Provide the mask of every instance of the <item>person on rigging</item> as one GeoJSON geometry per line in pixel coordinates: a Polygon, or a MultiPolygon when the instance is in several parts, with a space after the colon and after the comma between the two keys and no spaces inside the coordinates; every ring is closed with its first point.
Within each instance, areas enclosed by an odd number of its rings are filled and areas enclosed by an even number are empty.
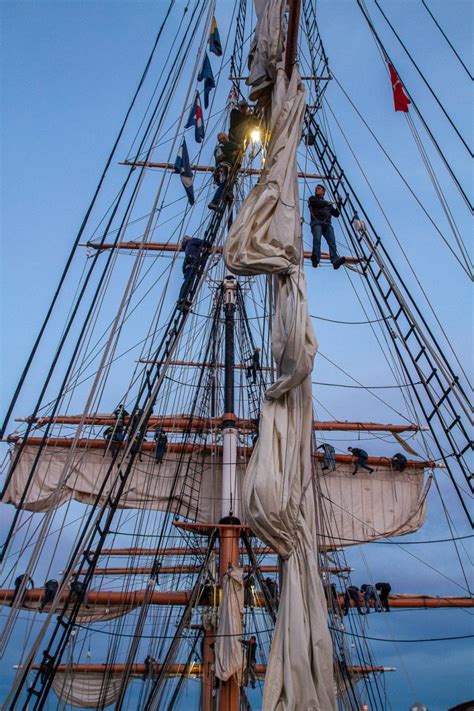
{"type": "Polygon", "coordinates": [[[274,579],[270,577],[266,577],[264,580],[269,592],[272,599],[273,604],[276,609],[278,609],[279,601],[278,583],[274,579]]]}
{"type": "Polygon", "coordinates": [[[358,611],[359,616],[364,614],[361,608],[360,602],[359,589],[357,586],[349,585],[346,590],[344,600],[344,615],[348,615],[351,600],[353,601],[358,611]]]}
{"type": "Polygon", "coordinates": [[[375,589],[379,592],[380,600],[383,607],[386,612],[390,612],[389,598],[389,594],[391,591],[391,585],[387,582],[379,582],[375,584],[375,589]]]}
{"type": "Polygon", "coordinates": [[[366,614],[370,614],[370,600],[374,598],[374,608],[376,612],[382,612],[383,608],[379,597],[377,589],[373,585],[369,584],[362,584],[360,590],[364,597],[364,601],[366,610],[366,614]]]}
{"type": "Polygon", "coordinates": [[[155,658],[150,655],[147,655],[144,661],[144,666],[145,668],[143,676],[143,680],[145,681],[149,679],[153,676],[153,668],[156,663],[157,663],[155,659],[155,658]]]}
{"type": "Polygon", "coordinates": [[[126,410],[123,404],[120,404],[114,411],[113,413],[116,419],[116,425],[122,428],[125,426],[125,418],[129,416],[129,414],[126,410]]]}
{"type": "Polygon", "coordinates": [[[256,663],[257,641],[256,636],[252,635],[249,640],[240,639],[241,644],[246,648],[246,661],[244,673],[244,686],[248,686],[249,678],[252,690],[256,688],[256,663]]]}
{"type": "Polygon", "coordinates": [[[256,384],[257,380],[257,372],[261,371],[260,356],[260,348],[256,347],[254,350],[250,359],[250,363],[247,369],[247,377],[251,380],[252,384],[256,384]]]}
{"type": "Polygon", "coordinates": [[[157,464],[160,464],[163,460],[165,454],[168,441],[167,435],[162,427],[158,426],[155,430],[154,435],[154,440],[156,444],[155,455],[155,460],[157,464]]]}
{"type": "Polygon", "coordinates": [[[238,153],[243,153],[247,144],[249,135],[251,131],[257,129],[259,124],[258,120],[245,99],[238,102],[237,107],[231,110],[229,128],[229,139],[236,147],[238,153]]]}
{"type": "Polygon", "coordinates": [[[317,449],[323,449],[323,471],[330,468],[332,472],[336,470],[335,448],[331,445],[327,443],[322,443],[317,449]]]}
{"type": "Polygon", "coordinates": [[[24,589],[23,594],[18,604],[21,606],[23,604],[27,589],[29,584],[32,590],[34,586],[33,578],[26,574],[21,574],[15,579],[14,584],[14,591],[12,599],[10,605],[12,608],[15,601],[18,597],[20,588],[25,578],[26,578],[26,584],[24,589]]]}
{"type": "Polygon", "coordinates": [[[391,459],[392,468],[396,471],[403,472],[407,465],[407,459],[404,455],[400,453],[396,453],[391,459]]]}
{"type": "Polygon", "coordinates": [[[184,252],[183,272],[184,278],[180,291],[178,301],[178,306],[181,308],[189,307],[190,303],[186,299],[187,293],[193,277],[198,267],[201,250],[204,241],[198,238],[185,235],[182,240],[181,243],[180,251],[184,252]]]}
{"type": "Polygon", "coordinates": [[[310,225],[313,237],[313,245],[311,258],[312,266],[316,268],[318,266],[321,256],[321,237],[324,236],[329,248],[330,259],[334,269],[337,269],[345,263],[345,257],[339,257],[337,252],[334,229],[331,223],[331,217],[339,217],[342,200],[339,198],[337,202],[338,208],[334,207],[332,203],[324,199],[325,189],[323,185],[317,184],[315,191],[315,195],[310,197],[308,201],[308,205],[310,214],[310,225]]]}
{"type": "Polygon", "coordinates": [[[110,447],[110,453],[113,460],[116,456],[118,451],[123,441],[125,436],[124,427],[118,421],[114,426],[110,426],[105,429],[103,433],[103,437],[106,442],[106,447],[110,447]]]}
{"type": "Polygon", "coordinates": [[[364,450],[359,448],[355,448],[349,447],[348,449],[357,460],[355,464],[355,468],[351,475],[355,475],[360,467],[372,473],[374,469],[368,466],[368,453],[364,450]]]}
{"type": "Polygon", "coordinates": [[[44,586],[45,590],[44,595],[40,603],[39,608],[40,613],[47,604],[52,603],[59,587],[58,581],[54,579],[50,579],[45,582],[44,586]]]}
{"type": "MultiPolygon", "coordinates": [[[[218,141],[214,150],[214,157],[216,166],[213,173],[214,182],[218,186],[212,199],[208,206],[212,210],[216,210],[227,185],[230,173],[239,152],[238,146],[230,141],[226,133],[222,132],[217,135],[218,141]]],[[[231,190],[225,198],[230,201],[232,200],[231,190]]]]}

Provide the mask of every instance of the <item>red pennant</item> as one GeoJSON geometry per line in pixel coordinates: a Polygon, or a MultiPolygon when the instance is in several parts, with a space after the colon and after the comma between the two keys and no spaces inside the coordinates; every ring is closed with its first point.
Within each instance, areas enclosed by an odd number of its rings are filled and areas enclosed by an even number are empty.
{"type": "Polygon", "coordinates": [[[404,89],[401,81],[393,65],[388,63],[393,91],[394,103],[395,112],[396,111],[408,112],[408,106],[411,102],[404,89]]]}

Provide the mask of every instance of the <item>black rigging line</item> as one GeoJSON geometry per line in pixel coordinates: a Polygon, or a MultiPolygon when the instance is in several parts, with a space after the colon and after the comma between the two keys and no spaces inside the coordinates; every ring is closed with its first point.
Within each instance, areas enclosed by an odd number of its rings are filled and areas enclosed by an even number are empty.
{"type": "Polygon", "coordinates": [[[474,78],[460,56],[439,24],[431,11],[424,0],[420,0],[435,24],[443,36],[457,58],[471,80],[471,82],[474,78]]]}
{"type": "Polygon", "coordinates": [[[395,36],[407,55],[428,89],[445,116],[470,155],[473,158],[474,154],[463,137],[453,121],[437,97],[431,86],[410,53],[379,4],[378,0],[374,0],[375,4],[379,10],[395,36]]]}
{"type": "MultiPolygon", "coordinates": [[[[403,81],[405,90],[411,101],[412,105],[429,136],[458,190],[472,213],[474,211],[474,207],[460,183],[432,132],[413,98],[409,93],[403,81]]],[[[376,31],[374,26],[360,0],[356,0],[358,5],[362,12],[366,21],[376,40],[386,60],[395,66],[376,31]]],[[[398,78],[402,79],[397,69],[398,78]]]]}
{"type": "Polygon", "coordinates": [[[151,52],[122,124],[110,153],[99,181],[74,242],[51,303],[30,354],[28,358],[9,406],[0,432],[0,439],[4,436],[11,414],[16,403],[32,362],[40,343],[65,280],[82,235],[85,229],[116,150],[123,133],[129,117],[146,77],[160,38],[175,0],[171,0],[167,13],[160,27],[151,52]]]}

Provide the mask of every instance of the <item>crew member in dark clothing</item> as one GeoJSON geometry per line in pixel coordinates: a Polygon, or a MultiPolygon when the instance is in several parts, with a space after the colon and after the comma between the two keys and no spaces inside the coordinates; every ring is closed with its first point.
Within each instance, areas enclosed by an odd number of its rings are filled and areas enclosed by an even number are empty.
{"type": "Polygon", "coordinates": [[[368,463],[368,453],[364,450],[359,448],[355,448],[349,447],[348,449],[357,460],[355,464],[355,468],[351,475],[355,475],[360,467],[372,473],[374,469],[368,466],[367,461],[368,463]]]}
{"type": "MultiPolygon", "coordinates": [[[[317,267],[319,263],[321,255],[321,237],[324,236],[329,248],[330,259],[334,269],[338,269],[345,262],[345,258],[338,255],[336,245],[334,229],[331,223],[331,217],[339,217],[340,214],[339,209],[335,208],[332,203],[324,199],[325,189],[323,185],[318,184],[315,191],[315,195],[310,197],[308,201],[310,216],[310,225],[313,237],[313,245],[311,258],[312,266],[317,267]]],[[[341,201],[337,201],[340,207],[341,201]]]]}
{"type": "Polygon", "coordinates": [[[181,249],[184,253],[183,272],[184,278],[179,295],[179,302],[184,303],[191,280],[197,268],[202,245],[203,241],[198,238],[188,236],[184,236],[181,245],[181,249]]]}
{"type": "Polygon", "coordinates": [[[254,605],[255,577],[249,572],[244,578],[244,605],[246,606],[253,607],[254,605]]]}
{"type": "Polygon", "coordinates": [[[39,606],[39,610],[42,611],[46,605],[52,603],[59,587],[58,581],[54,579],[51,579],[46,581],[44,586],[45,590],[44,595],[39,606]]]}
{"type": "Polygon", "coordinates": [[[396,453],[392,458],[391,460],[391,464],[393,468],[397,471],[401,472],[406,468],[407,464],[407,459],[404,455],[400,453],[396,453]]]}
{"type": "MultiPolygon", "coordinates": [[[[214,150],[214,155],[216,166],[213,175],[214,182],[218,186],[214,195],[208,206],[210,210],[214,210],[218,208],[220,200],[223,194],[233,165],[238,154],[238,146],[231,142],[226,134],[222,132],[217,135],[218,142],[214,150]]],[[[232,198],[232,194],[227,196],[230,201],[232,198]]]]}
{"type": "Polygon", "coordinates": [[[75,577],[70,584],[70,589],[74,597],[78,600],[87,608],[89,607],[87,603],[87,587],[85,582],[80,581],[75,577]]]}
{"type": "Polygon", "coordinates": [[[120,448],[120,444],[123,442],[125,434],[123,426],[117,423],[116,425],[107,427],[104,431],[103,434],[104,439],[107,443],[107,445],[110,449],[110,453],[112,458],[114,459],[117,453],[120,448]]]}
{"type": "Polygon", "coordinates": [[[113,413],[116,419],[116,424],[119,426],[123,428],[125,425],[125,418],[129,416],[129,414],[125,408],[123,404],[120,404],[114,411],[113,413]]]}
{"type": "Polygon", "coordinates": [[[165,454],[168,441],[167,435],[162,427],[158,426],[155,430],[154,436],[154,440],[156,444],[155,455],[155,459],[156,463],[160,464],[163,460],[165,454]]]}
{"type": "Polygon", "coordinates": [[[278,586],[275,580],[267,576],[264,580],[269,592],[275,607],[278,609],[279,599],[278,586]]]}
{"type": "Polygon", "coordinates": [[[323,449],[323,465],[322,469],[325,470],[331,468],[332,471],[336,470],[335,448],[331,445],[327,443],[322,443],[317,449],[323,449]]]}
{"type": "Polygon", "coordinates": [[[386,582],[379,582],[374,586],[379,592],[380,600],[385,611],[388,612],[390,611],[389,598],[389,594],[391,590],[391,585],[386,582]]]}
{"type": "Polygon", "coordinates": [[[144,670],[143,680],[146,681],[146,680],[151,678],[153,674],[153,667],[156,663],[156,661],[151,655],[147,655],[147,656],[144,661],[145,671],[144,670]]]}
{"type": "Polygon", "coordinates": [[[350,606],[350,600],[353,600],[357,609],[359,614],[362,615],[365,613],[361,609],[359,593],[359,588],[351,585],[346,589],[344,601],[344,615],[348,614],[350,606]]]}
{"type": "Polygon", "coordinates": [[[138,430],[136,429],[143,415],[143,411],[140,407],[135,408],[130,417],[128,430],[129,438],[133,438],[132,445],[130,451],[131,455],[138,455],[138,460],[142,462],[142,445],[145,438],[146,430],[146,425],[142,425],[138,430]]]}
{"type": "Polygon", "coordinates": [[[21,606],[24,600],[27,591],[28,585],[33,589],[34,587],[34,583],[32,578],[26,574],[21,574],[15,579],[14,584],[14,593],[10,605],[11,608],[18,597],[20,588],[25,578],[27,579],[25,587],[21,598],[19,601],[19,605],[21,606]]]}
{"type": "Polygon", "coordinates": [[[257,378],[257,372],[261,370],[260,359],[260,348],[255,348],[253,353],[250,359],[250,364],[247,368],[247,377],[251,380],[252,384],[256,384],[257,378]]]}
{"type": "Polygon", "coordinates": [[[240,100],[236,108],[232,109],[230,114],[229,137],[230,142],[234,144],[237,148],[238,152],[243,152],[245,148],[250,132],[254,129],[258,128],[258,121],[245,100],[240,100]]]}
{"type": "Polygon", "coordinates": [[[241,639],[240,641],[246,648],[246,664],[244,672],[244,685],[247,686],[250,678],[251,688],[256,689],[256,660],[257,642],[256,638],[253,634],[248,641],[241,639]]]}

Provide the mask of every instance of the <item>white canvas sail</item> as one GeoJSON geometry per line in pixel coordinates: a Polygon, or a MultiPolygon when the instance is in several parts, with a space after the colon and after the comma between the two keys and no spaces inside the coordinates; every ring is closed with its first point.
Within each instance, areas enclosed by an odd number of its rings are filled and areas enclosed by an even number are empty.
{"type": "Polygon", "coordinates": [[[215,675],[224,682],[235,675],[238,685],[242,684],[243,658],[243,653],[240,641],[242,634],[242,620],[244,609],[244,592],[243,569],[231,564],[223,579],[222,598],[219,608],[219,618],[215,648],[215,675]]]}
{"type": "MultiPolygon", "coordinates": [[[[239,212],[227,238],[224,254],[228,269],[237,274],[275,274],[275,313],[272,337],[273,356],[278,368],[279,378],[267,392],[261,415],[258,441],[249,464],[244,482],[243,503],[245,515],[253,531],[283,557],[283,581],[278,615],[267,669],[262,709],[266,711],[292,711],[297,708],[330,711],[336,707],[334,688],[332,647],[327,625],[327,610],[318,570],[311,451],[312,410],[311,373],[317,344],[308,314],[305,280],[301,264],[301,233],[296,172],[296,151],[300,139],[305,109],[305,92],[295,68],[289,84],[282,68],[273,67],[277,79],[273,88],[270,123],[271,137],[264,171],[239,212]]],[[[284,4],[268,0],[267,7],[279,18],[284,4]]],[[[257,36],[257,46],[268,41],[269,37],[257,36]]]]}

